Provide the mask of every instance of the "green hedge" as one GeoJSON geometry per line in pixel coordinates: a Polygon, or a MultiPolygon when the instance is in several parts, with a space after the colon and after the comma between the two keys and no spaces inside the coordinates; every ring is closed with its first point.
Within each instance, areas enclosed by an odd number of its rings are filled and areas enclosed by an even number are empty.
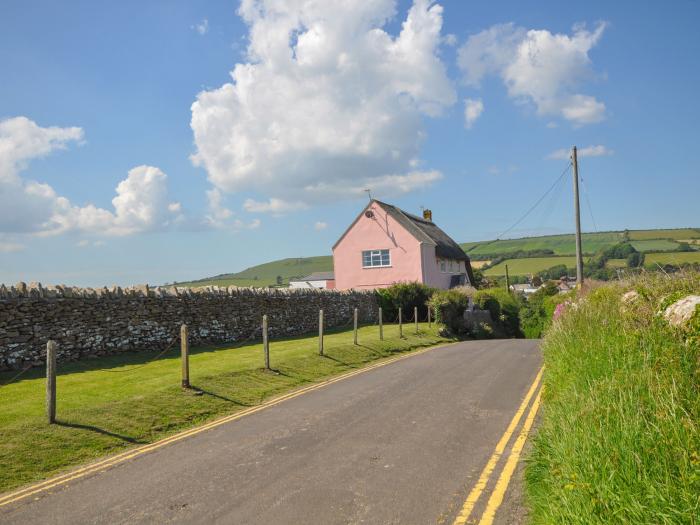
{"type": "Polygon", "coordinates": [[[419,282],[405,282],[403,283],[398,283],[386,288],[376,290],[385,321],[391,322],[398,317],[398,309],[402,307],[403,317],[405,321],[413,318],[414,307],[418,307],[419,320],[427,319],[427,303],[436,290],[419,282]]]}

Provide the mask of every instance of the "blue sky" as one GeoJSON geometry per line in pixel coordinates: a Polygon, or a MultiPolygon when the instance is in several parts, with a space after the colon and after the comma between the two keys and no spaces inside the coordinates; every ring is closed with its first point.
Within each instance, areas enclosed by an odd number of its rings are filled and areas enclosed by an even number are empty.
{"type": "MultiPolygon", "coordinates": [[[[0,14],[0,282],[33,281],[87,285],[157,283],[209,276],[284,257],[329,254],[333,243],[366,201],[362,188],[411,212],[431,207],[435,221],[458,241],[491,239],[510,226],[560,174],[567,162],[554,153],[576,144],[590,154],[579,160],[595,223],[583,202],[584,230],[699,226],[700,178],[694,154],[698,136],[700,77],[700,37],[693,25],[700,14],[697,1],[639,2],[534,3],[443,0],[438,3],[378,0],[346,12],[334,2],[287,2],[275,12],[273,0],[226,1],[190,2],[54,2],[29,0],[4,2],[0,14]],[[473,110],[471,123],[464,118],[467,98],[473,110]],[[400,34],[405,21],[413,33],[400,34]]],[[[573,226],[569,177],[511,236],[570,232],[573,226]]]]}

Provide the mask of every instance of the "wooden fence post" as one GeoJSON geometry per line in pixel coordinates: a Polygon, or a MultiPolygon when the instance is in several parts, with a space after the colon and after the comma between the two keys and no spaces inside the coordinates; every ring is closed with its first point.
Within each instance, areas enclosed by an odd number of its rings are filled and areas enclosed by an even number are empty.
{"type": "Polygon", "coordinates": [[[324,325],[324,313],[323,309],[319,309],[319,355],[322,356],[324,355],[323,337],[324,325]]]}
{"type": "Polygon", "coordinates": [[[57,345],[55,341],[51,340],[47,341],[46,364],[46,401],[47,419],[49,424],[55,423],[56,419],[56,349],[57,345]]]}
{"type": "Polygon", "coordinates": [[[358,343],[358,335],[357,330],[358,332],[358,310],[356,307],[354,310],[353,324],[354,336],[354,344],[357,345],[358,343]]]}
{"type": "Polygon", "coordinates": [[[419,331],[418,324],[418,307],[416,306],[414,306],[414,314],[415,328],[415,332],[417,335],[419,331]]]}
{"type": "Polygon", "coordinates": [[[398,314],[399,334],[400,338],[404,337],[403,336],[402,325],[402,307],[399,307],[398,314]]]}
{"type": "Polygon", "coordinates": [[[268,328],[268,316],[265,314],[262,319],[262,333],[264,354],[265,364],[265,369],[270,371],[270,356],[269,351],[268,328]]]}
{"type": "Polygon", "coordinates": [[[379,339],[382,340],[384,339],[383,334],[383,324],[382,311],[382,307],[379,307],[378,312],[379,332],[379,339]]]}
{"type": "Polygon", "coordinates": [[[180,332],[181,352],[182,379],[181,384],[182,388],[190,388],[189,375],[189,349],[188,328],[186,324],[182,324],[180,332]]]}

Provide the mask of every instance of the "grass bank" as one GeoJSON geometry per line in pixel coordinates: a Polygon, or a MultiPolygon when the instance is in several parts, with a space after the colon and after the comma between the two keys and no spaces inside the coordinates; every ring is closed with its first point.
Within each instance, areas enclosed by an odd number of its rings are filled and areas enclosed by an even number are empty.
{"type": "MultiPolygon", "coordinates": [[[[270,341],[272,373],[263,369],[262,344],[250,344],[234,348],[206,347],[193,349],[190,359],[190,380],[194,390],[180,389],[180,363],[176,348],[159,361],[147,362],[153,354],[132,353],[75,363],[59,364],[57,414],[58,424],[49,426],[45,422],[43,369],[32,370],[19,381],[0,388],[0,492],[47,477],[74,466],[135,445],[149,443],[179,431],[260,403],[267,398],[302,385],[335,375],[392,355],[449,341],[437,335],[437,328],[421,324],[417,336],[412,325],[404,325],[404,339],[399,338],[397,325],[384,326],[385,341],[379,341],[377,326],[360,327],[358,346],[352,344],[352,330],[327,332],[324,343],[325,357],[318,356],[318,339],[310,336],[270,341]]],[[[9,374],[1,374],[0,384],[9,379],[9,374]]]]}
{"type": "Polygon", "coordinates": [[[644,276],[626,285],[609,285],[595,290],[566,310],[547,332],[543,344],[545,368],[542,421],[534,442],[526,472],[526,494],[533,524],[552,524],[637,523],[641,524],[700,523],[700,349],[697,341],[668,326],[658,312],[672,294],[700,293],[700,274],[685,273],[676,277],[644,276]],[[627,304],[621,300],[622,294],[631,288],[640,293],[639,298],[627,304]]]}

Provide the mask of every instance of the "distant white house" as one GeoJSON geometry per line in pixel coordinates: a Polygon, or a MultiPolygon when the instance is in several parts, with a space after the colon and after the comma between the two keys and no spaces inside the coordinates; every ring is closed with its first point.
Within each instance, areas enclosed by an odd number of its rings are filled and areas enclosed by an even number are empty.
{"type": "Polygon", "coordinates": [[[542,287],[535,287],[530,284],[514,284],[509,286],[512,292],[524,294],[526,296],[530,295],[534,293],[542,287]]]}
{"type": "Polygon", "coordinates": [[[335,278],[333,272],[316,272],[304,277],[296,279],[291,279],[289,282],[289,288],[302,288],[333,289],[335,288],[335,278]]]}

